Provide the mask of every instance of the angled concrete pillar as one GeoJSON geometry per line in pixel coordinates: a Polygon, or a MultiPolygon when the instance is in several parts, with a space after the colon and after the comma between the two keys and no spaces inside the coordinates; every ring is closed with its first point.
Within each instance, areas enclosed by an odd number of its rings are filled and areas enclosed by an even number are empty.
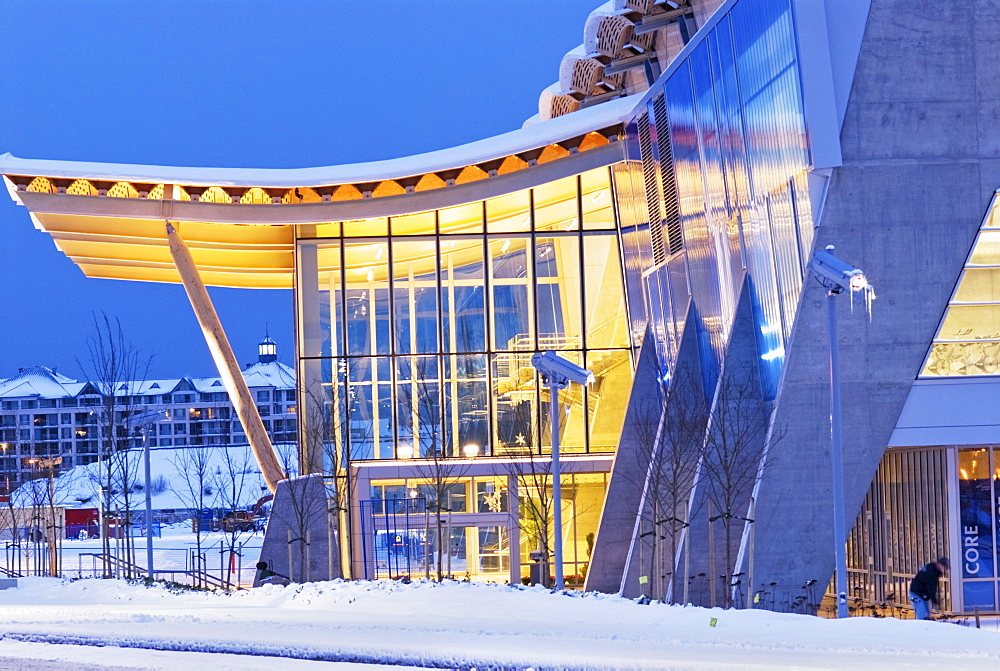
{"type": "MultiPolygon", "coordinates": [[[[342,577],[340,549],[336,541],[337,523],[335,512],[328,509],[326,490],[320,473],[281,480],[278,484],[261,550],[260,560],[267,562],[271,570],[296,582],[332,580],[342,577]]],[[[255,586],[260,583],[255,576],[255,586]]]]}
{"type": "Polygon", "coordinates": [[[167,221],[166,228],[170,251],[221,378],[232,402],[268,487],[274,493],[279,481],[285,477],[281,464],[264,427],[256,406],[211,300],[193,261],[189,250],[175,227],[167,221]]]}
{"type": "MultiPolygon", "coordinates": [[[[708,418],[697,482],[692,498],[692,517],[685,542],[691,545],[683,550],[692,558],[685,577],[689,582],[689,602],[698,605],[725,605],[728,588],[724,577],[740,573],[736,567],[751,495],[755,485],[767,434],[768,412],[762,391],[755,323],[752,307],[752,284],[745,276],[708,418]],[[726,542],[727,515],[731,526],[728,547],[726,542]]],[[[745,582],[740,575],[736,577],[742,588],[745,582]]]]}
{"type": "Polygon", "coordinates": [[[584,590],[617,593],[621,590],[638,512],[641,502],[649,455],[654,443],[662,413],[659,367],[653,338],[648,328],[640,351],[620,440],[614,462],[598,530],[595,539],[584,590]]]}
{"type": "MultiPolygon", "coordinates": [[[[995,189],[1000,185],[1000,135],[997,131],[1000,15],[992,2],[951,3],[928,13],[924,5],[897,0],[872,0],[841,135],[843,166],[833,169],[825,205],[816,233],[815,246],[836,245],[838,257],[864,270],[878,293],[870,320],[856,301],[838,300],[840,337],[846,515],[849,525],[855,520],[927,351],[995,189]]],[[[808,593],[805,584],[815,580],[821,594],[833,572],[834,558],[829,444],[828,339],[824,288],[807,278],[800,300],[772,422],[787,431],[784,438],[770,450],[775,466],[760,485],[757,503],[755,570],[758,582],[776,582],[773,602],[778,609],[808,593]]]]}

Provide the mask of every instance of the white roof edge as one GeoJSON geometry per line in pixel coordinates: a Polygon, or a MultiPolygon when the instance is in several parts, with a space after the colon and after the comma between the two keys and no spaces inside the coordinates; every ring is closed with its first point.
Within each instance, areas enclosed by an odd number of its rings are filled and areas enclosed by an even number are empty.
{"type": "Polygon", "coordinates": [[[285,169],[178,167],[30,159],[20,159],[8,153],[0,155],[0,174],[41,175],[58,178],[128,181],[206,186],[252,186],[284,188],[370,182],[429,173],[476,164],[540,147],[627,121],[641,95],[637,94],[603,103],[537,124],[455,147],[396,159],[322,167],[285,169]]]}

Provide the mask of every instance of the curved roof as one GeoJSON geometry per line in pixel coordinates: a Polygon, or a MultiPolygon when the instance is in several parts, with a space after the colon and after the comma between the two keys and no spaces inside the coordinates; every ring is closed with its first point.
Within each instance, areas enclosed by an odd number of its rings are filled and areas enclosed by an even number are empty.
{"type": "Polygon", "coordinates": [[[57,246],[90,277],[168,282],[180,282],[167,242],[165,221],[173,222],[179,230],[206,285],[261,288],[290,288],[293,284],[295,225],[312,225],[323,229],[309,235],[340,235],[328,222],[353,222],[354,235],[385,236],[384,218],[466,204],[528,188],[624,160],[619,139],[637,97],[621,99],[577,113],[455,148],[393,160],[338,166],[300,169],[188,168],[20,159],[7,154],[0,156],[0,169],[12,198],[28,208],[36,227],[51,234],[57,246]]]}
{"type": "Polygon", "coordinates": [[[0,155],[0,174],[11,176],[41,176],[60,179],[180,184],[193,186],[254,187],[283,189],[378,182],[447,171],[490,162],[584,137],[590,133],[616,127],[629,115],[638,97],[627,97],[592,107],[580,112],[455,147],[406,157],[369,162],[321,167],[284,169],[247,168],[180,167],[30,159],[22,159],[7,153],[0,155]]]}

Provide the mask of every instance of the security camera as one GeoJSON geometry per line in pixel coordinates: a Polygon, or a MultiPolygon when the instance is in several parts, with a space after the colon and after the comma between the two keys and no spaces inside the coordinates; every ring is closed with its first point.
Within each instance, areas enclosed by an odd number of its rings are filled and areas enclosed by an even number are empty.
{"type": "Polygon", "coordinates": [[[863,290],[867,285],[867,280],[862,270],[851,266],[833,255],[834,245],[829,245],[822,251],[816,251],[809,263],[810,270],[815,274],[822,284],[834,293],[839,293],[845,290],[858,291],[863,290]]]}
{"type": "Polygon", "coordinates": [[[551,351],[534,354],[531,359],[532,366],[551,383],[564,387],[569,382],[574,382],[581,385],[586,385],[594,381],[594,376],[590,371],[575,364],[568,360],[557,355],[551,351]]]}

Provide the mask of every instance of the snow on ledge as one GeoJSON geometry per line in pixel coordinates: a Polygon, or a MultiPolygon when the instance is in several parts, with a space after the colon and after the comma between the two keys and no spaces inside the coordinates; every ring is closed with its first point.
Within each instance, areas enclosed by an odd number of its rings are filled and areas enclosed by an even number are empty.
{"type": "Polygon", "coordinates": [[[334,166],[290,169],[178,167],[30,159],[22,159],[8,153],[0,155],[0,175],[39,175],[56,178],[162,183],[198,186],[218,186],[282,188],[373,182],[434,172],[472,165],[544,146],[627,121],[641,95],[635,95],[607,102],[547,121],[485,139],[446,149],[394,159],[334,166]]]}

